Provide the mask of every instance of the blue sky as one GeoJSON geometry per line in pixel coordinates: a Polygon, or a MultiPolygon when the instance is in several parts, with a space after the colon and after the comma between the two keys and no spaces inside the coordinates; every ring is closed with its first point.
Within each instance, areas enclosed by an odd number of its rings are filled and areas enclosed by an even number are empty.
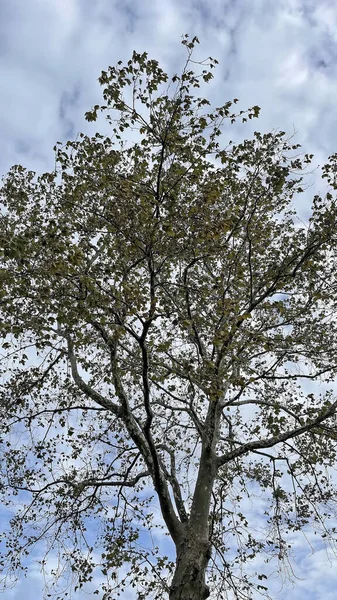
{"type": "MultiPolygon", "coordinates": [[[[97,126],[86,123],[83,114],[102,97],[97,80],[100,72],[120,59],[128,59],[133,50],[146,51],[171,71],[177,69],[185,55],[179,43],[181,35],[186,32],[198,36],[201,42],[198,52],[201,58],[211,55],[219,60],[219,68],[207,92],[216,104],[237,97],[243,109],[256,104],[261,107],[261,118],[251,126],[263,131],[279,128],[291,134],[295,131],[304,151],[315,153],[315,165],[322,165],[329,155],[337,150],[336,134],[337,130],[337,4],[333,0],[64,0],[0,0],[0,136],[1,140],[0,173],[4,175],[12,164],[22,164],[38,172],[53,168],[53,147],[56,141],[67,141],[81,131],[95,133],[97,126]]],[[[281,588],[281,581],[272,582],[273,591],[279,600],[290,600],[295,595],[298,600],[331,600],[337,597],[337,561],[330,563],[323,549],[318,548],[314,555],[303,538],[298,538],[295,547],[296,574],[299,578],[295,588],[281,588]]],[[[9,600],[42,600],[43,579],[37,568],[32,568],[29,577],[5,597],[9,600]]],[[[318,172],[311,180],[310,196],[319,188],[318,172]]],[[[243,130],[236,129],[237,136],[249,136],[250,124],[243,130]]],[[[230,139],[237,139],[231,130],[230,139]]]]}

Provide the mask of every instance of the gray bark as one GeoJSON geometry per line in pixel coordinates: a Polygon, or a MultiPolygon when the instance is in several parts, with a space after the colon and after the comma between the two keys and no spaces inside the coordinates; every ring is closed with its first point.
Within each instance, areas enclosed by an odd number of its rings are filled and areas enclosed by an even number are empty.
{"type": "Polygon", "coordinates": [[[211,546],[208,539],[202,539],[198,536],[198,532],[189,531],[177,550],[176,568],[169,595],[169,600],[206,600],[210,594],[209,589],[205,581],[206,570],[211,554],[211,546]]]}
{"type": "Polygon", "coordinates": [[[208,415],[206,421],[206,433],[204,437],[197,480],[189,520],[184,529],[184,534],[181,542],[176,545],[177,556],[176,561],[176,567],[169,595],[169,600],[206,600],[210,594],[206,581],[206,571],[211,555],[211,545],[209,527],[209,520],[212,492],[217,468],[214,451],[219,428],[219,424],[221,409],[219,405],[214,403],[209,406],[208,415]]]}

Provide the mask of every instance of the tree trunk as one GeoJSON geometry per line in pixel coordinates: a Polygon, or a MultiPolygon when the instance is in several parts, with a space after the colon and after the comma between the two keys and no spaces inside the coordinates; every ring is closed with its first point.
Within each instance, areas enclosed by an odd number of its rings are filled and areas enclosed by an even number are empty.
{"type": "Polygon", "coordinates": [[[197,479],[192,502],[189,520],[180,543],[176,544],[176,550],[177,554],[175,571],[169,594],[169,600],[206,600],[210,594],[209,588],[206,584],[206,571],[212,552],[212,546],[210,542],[209,525],[209,519],[212,491],[216,474],[216,463],[214,449],[218,435],[221,410],[220,404],[210,403],[207,418],[207,430],[204,436],[197,479]]]}
{"type": "Polygon", "coordinates": [[[170,590],[169,596],[169,600],[204,600],[209,597],[210,593],[205,581],[206,569],[211,556],[211,546],[208,540],[204,541],[199,538],[196,533],[191,532],[182,542],[177,550],[176,568],[170,590]]]}

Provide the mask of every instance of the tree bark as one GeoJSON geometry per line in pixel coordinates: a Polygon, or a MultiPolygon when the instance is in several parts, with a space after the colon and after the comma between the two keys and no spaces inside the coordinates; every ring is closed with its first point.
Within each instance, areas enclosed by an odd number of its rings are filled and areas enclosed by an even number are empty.
{"type": "Polygon", "coordinates": [[[205,600],[209,597],[210,593],[209,589],[205,582],[206,570],[209,561],[211,557],[211,546],[208,539],[204,540],[199,538],[197,533],[189,532],[177,549],[176,569],[171,586],[169,596],[169,600],[205,600]]]}
{"type": "Polygon", "coordinates": [[[210,594],[206,581],[206,569],[211,556],[212,547],[210,542],[209,529],[209,519],[211,495],[215,476],[215,462],[207,447],[202,451],[197,481],[189,519],[181,542],[176,545],[176,567],[169,595],[169,600],[205,600],[210,594]]]}
{"type": "Polygon", "coordinates": [[[176,567],[169,595],[169,600],[206,600],[210,594],[206,581],[206,571],[212,552],[212,546],[210,541],[209,522],[212,492],[217,470],[215,448],[218,436],[220,419],[222,409],[219,402],[210,402],[206,420],[198,473],[189,519],[184,528],[182,539],[176,546],[176,567]]]}

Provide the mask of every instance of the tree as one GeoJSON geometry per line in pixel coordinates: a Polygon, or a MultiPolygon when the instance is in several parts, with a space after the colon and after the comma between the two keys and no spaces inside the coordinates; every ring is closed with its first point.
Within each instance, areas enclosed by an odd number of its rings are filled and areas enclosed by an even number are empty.
{"type": "Polygon", "coordinates": [[[197,39],[182,38],[188,57],[180,74],[169,78],[156,61],[136,52],[124,67],[121,62],[100,75],[105,106],[95,106],[85,117],[94,122],[103,111],[111,125],[112,137],[80,135],[76,141],[56,145],[56,170],[39,176],[17,165],[5,176],[1,192],[1,330],[3,335],[1,417],[3,455],[0,484],[5,503],[17,502],[2,557],[11,572],[25,566],[25,558],[41,539],[47,551],[60,551],[59,575],[68,566],[78,589],[100,572],[106,579],[95,591],[108,600],[131,584],[139,597],[197,600],[208,598],[251,598],[254,589],[267,594],[266,575],[253,564],[256,556],[283,564],[289,554],[292,534],[311,525],[333,544],[336,490],[330,475],[336,461],[336,397],[330,388],[337,372],[336,205],[336,154],[330,158],[322,173],[330,189],[323,198],[314,196],[309,222],[301,223],[293,206],[303,188],[302,178],[313,155],[302,155],[284,132],[255,133],[251,140],[223,145],[226,123],[258,117],[259,107],[232,113],[236,99],[212,111],[207,100],[195,95],[198,88],[211,79],[216,60],[194,62],[192,55],[197,39]],[[263,496],[265,509],[256,532],[244,507],[247,497],[263,496]],[[172,547],[165,556],[156,538],[152,547],[147,531],[156,531],[156,505],[172,547]]]}

